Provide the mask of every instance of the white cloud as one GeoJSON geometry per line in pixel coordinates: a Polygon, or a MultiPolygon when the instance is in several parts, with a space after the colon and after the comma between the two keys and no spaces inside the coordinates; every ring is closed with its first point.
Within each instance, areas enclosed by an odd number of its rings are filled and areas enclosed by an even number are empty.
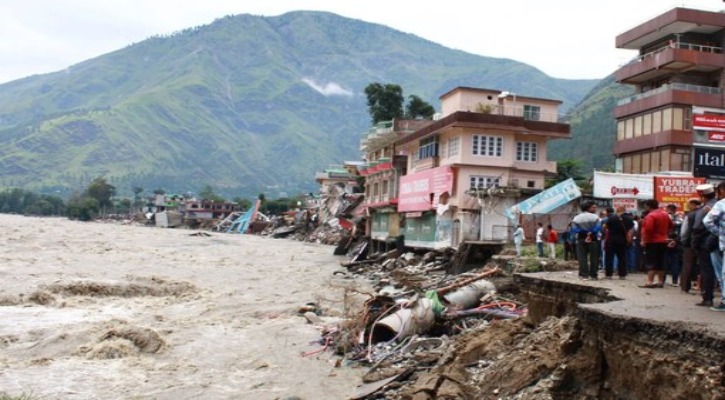
{"type": "Polygon", "coordinates": [[[316,91],[325,96],[345,96],[349,97],[353,96],[353,91],[346,89],[337,83],[331,82],[327,83],[323,85],[317,82],[310,78],[303,78],[302,81],[316,91]]]}

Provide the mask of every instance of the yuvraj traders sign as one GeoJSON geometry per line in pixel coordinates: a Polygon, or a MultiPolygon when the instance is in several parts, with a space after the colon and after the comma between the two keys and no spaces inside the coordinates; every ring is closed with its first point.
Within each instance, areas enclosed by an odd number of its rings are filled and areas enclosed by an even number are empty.
{"type": "Polygon", "coordinates": [[[719,148],[696,146],[694,149],[694,171],[693,175],[697,177],[701,177],[710,179],[725,180],[725,149],[719,148]]]}
{"type": "Polygon", "coordinates": [[[676,177],[654,177],[654,194],[655,198],[659,203],[661,207],[671,204],[675,204],[680,211],[684,210],[688,200],[693,197],[697,197],[695,187],[706,182],[704,178],[676,177]]]}

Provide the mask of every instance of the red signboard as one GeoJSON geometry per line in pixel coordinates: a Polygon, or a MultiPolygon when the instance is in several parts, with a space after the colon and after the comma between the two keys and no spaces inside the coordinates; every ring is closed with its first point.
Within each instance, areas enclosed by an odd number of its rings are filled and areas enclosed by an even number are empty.
{"type": "Polygon", "coordinates": [[[693,129],[704,130],[708,130],[721,131],[725,132],[725,115],[709,114],[693,114],[693,129]]]}
{"type": "Polygon", "coordinates": [[[708,140],[714,142],[725,142],[725,131],[723,132],[713,131],[709,131],[708,134],[708,140]]]}
{"type": "Polygon", "coordinates": [[[695,190],[696,186],[706,182],[705,178],[677,177],[654,177],[654,194],[655,198],[663,208],[669,204],[673,204],[677,205],[679,211],[685,210],[687,201],[691,198],[698,197],[695,190]]]}
{"type": "Polygon", "coordinates": [[[451,167],[445,166],[427,170],[417,173],[407,175],[400,177],[400,185],[398,207],[398,211],[403,212],[425,211],[433,208],[437,206],[439,196],[445,192],[451,193],[453,188],[453,172],[451,167]]]}

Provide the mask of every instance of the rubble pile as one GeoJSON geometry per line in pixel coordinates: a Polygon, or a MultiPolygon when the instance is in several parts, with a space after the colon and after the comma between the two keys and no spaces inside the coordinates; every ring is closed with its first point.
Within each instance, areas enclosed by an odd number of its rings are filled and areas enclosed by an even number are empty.
{"type": "Polygon", "coordinates": [[[344,269],[334,273],[337,279],[350,279],[367,278],[372,284],[374,291],[357,312],[350,313],[347,319],[333,326],[322,327],[322,334],[318,343],[321,347],[304,355],[333,353],[329,356],[341,358],[340,364],[352,364],[369,368],[353,399],[393,398],[405,396],[410,385],[420,382],[421,377],[451,359],[451,350],[457,347],[458,335],[483,331],[497,320],[517,319],[526,313],[526,307],[514,299],[512,294],[497,292],[497,281],[505,288],[508,280],[504,271],[493,263],[455,276],[449,273],[456,258],[456,250],[451,248],[420,253],[408,252],[401,254],[396,250],[366,255],[364,243],[351,246],[350,261],[341,264],[344,269]]]}
{"type": "MultiPolygon", "coordinates": [[[[504,252],[489,259],[486,265],[458,274],[453,273],[460,270],[461,255],[455,248],[448,248],[423,252],[401,252],[397,249],[369,254],[367,240],[360,240],[349,245],[348,258],[335,273],[335,279],[350,280],[363,279],[370,283],[373,290],[357,312],[348,313],[347,318],[334,326],[323,327],[318,349],[307,354],[329,354],[341,364],[362,366],[368,369],[353,399],[384,399],[484,398],[497,397],[490,391],[481,397],[470,397],[470,393],[483,393],[488,390],[497,390],[501,393],[514,393],[522,387],[484,387],[478,381],[485,367],[498,360],[505,348],[516,350],[515,345],[501,345],[526,339],[535,340],[532,329],[520,322],[526,313],[526,306],[516,299],[518,293],[510,276],[513,271],[570,269],[576,267],[576,262],[519,257],[504,252]],[[500,346],[496,355],[475,358],[478,347],[473,346],[479,336],[500,346]],[[498,328],[485,336],[492,326],[498,328]]],[[[558,336],[551,332],[551,340],[558,336]]]]}

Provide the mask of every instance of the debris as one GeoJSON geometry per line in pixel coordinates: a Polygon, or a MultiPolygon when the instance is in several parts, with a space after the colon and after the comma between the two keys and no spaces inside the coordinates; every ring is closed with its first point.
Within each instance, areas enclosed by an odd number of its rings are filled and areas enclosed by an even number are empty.
{"type": "Polygon", "coordinates": [[[400,308],[394,313],[373,324],[370,334],[370,342],[374,344],[381,342],[387,342],[395,340],[403,339],[414,334],[424,333],[433,325],[435,317],[433,310],[433,303],[430,299],[424,298],[413,300],[412,304],[400,303],[400,308]]]}
{"type": "Polygon", "coordinates": [[[318,325],[322,323],[322,321],[314,312],[310,311],[308,311],[303,314],[309,323],[314,325],[318,325]]]}

